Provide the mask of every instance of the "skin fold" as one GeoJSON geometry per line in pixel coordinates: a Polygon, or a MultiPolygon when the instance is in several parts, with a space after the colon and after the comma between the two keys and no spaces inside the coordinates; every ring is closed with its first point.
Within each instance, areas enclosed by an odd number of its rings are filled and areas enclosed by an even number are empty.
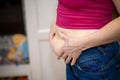
{"type": "MultiPolygon", "coordinates": [[[[55,21],[56,23],[56,19],[54,19],[50,29],[50,33],[49,38],[50,45],[54,52],[57,56],[58,59],[62,58],[64,59],[66,64],[70,62],[72,59],[71,65],[74,65],[77,59],[80,55],[82,52],[83,51],[89,48],[95,47],[101,45],[114,41],[119,40],[120,38],[120,16],[117,17],[107,24],[100,29],[94,30],[95,29],[89,30],[75,30],[59,28],[60,27],[56,26],[55,21]]],[[[119,14],[120,14],[120,0],[112,0],[119,14]]]]}

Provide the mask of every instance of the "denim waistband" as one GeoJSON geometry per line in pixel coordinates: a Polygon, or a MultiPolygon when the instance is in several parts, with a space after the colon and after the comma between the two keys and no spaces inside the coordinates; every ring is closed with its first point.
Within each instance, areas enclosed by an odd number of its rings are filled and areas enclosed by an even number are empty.
{"type": "Polygon", "coordinates": [[[112,57],[116,55],[117,52],[118,54],[118,50],[120,46],[119,45],[117,41],[103,45],[92,48],[86,50],[82,52],[79,58],[78,57],[78,62],[80,59],[81,62],[85,60],[88,60],[91,56],[92,58],[96,57],[100,57],[102,54],[103,56],[102,57],[105,56],[110,57],[108,56],[113,56],[112,57]],[[108,55],[108,54],[109,54],[110,55],[108,55]]]}

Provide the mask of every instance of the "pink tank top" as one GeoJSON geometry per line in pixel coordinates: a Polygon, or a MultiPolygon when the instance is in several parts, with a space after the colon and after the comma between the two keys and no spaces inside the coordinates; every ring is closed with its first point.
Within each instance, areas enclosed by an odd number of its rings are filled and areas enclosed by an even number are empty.
{"type": "Polygon", "coordinates": [[[99,29],[103,27],[105,25],[112,20],[112,15],[114,8],[114,4],[113,6],[112,0],[58,0],[57,14],[56,25],[58,25],[60,27],[70,29],[99,29]]]}

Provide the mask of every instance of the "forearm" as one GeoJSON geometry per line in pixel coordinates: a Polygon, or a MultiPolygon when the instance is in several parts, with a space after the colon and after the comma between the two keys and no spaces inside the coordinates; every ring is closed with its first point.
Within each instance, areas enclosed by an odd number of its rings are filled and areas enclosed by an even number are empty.
{"type": "Polygon", "coordinates": [[[92,34],[86,38],[85,45],[83,50],[93,47],[105,44],[110,42],[115,41],[119,39],[120,39],[120,17],[117,18],[113,20],[102,28],[96,32],[92,34]]]}

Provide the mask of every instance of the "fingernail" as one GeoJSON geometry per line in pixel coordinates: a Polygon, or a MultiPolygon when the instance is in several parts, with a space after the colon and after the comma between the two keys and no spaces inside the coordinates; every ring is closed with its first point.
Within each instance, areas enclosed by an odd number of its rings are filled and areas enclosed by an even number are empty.
{"type": "Polygon", "coordinates": [[[71,66],[75,65],[73,64],[75,63],[71,63],[71,66]]]}

